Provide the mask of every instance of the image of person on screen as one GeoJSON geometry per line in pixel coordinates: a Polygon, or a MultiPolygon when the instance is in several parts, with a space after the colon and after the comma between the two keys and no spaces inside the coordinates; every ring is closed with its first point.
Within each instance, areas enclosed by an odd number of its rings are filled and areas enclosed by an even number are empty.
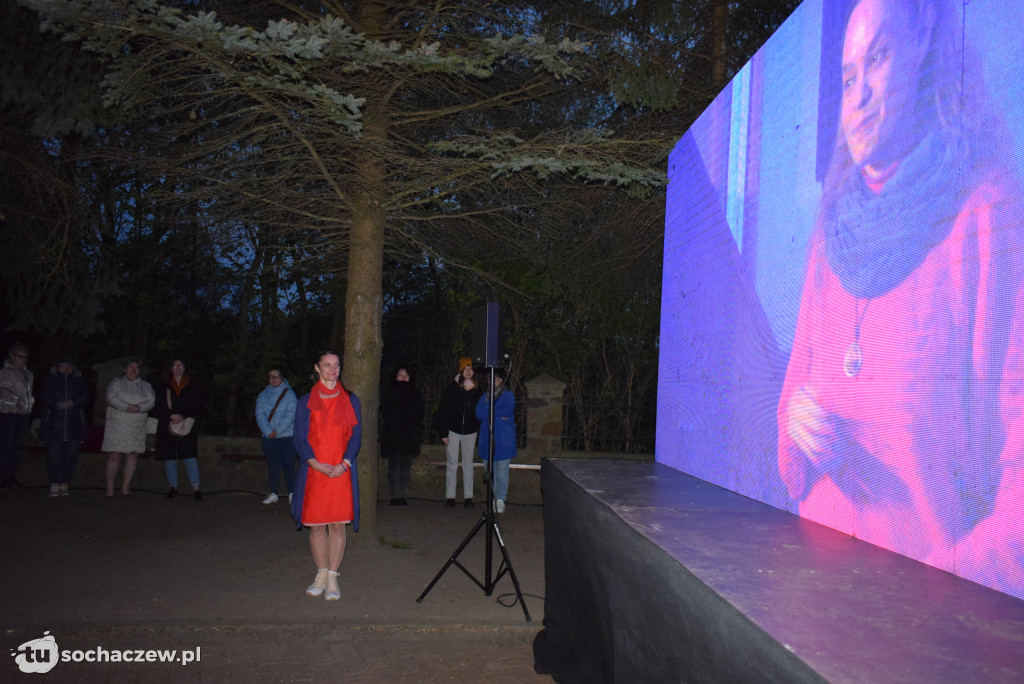
{"type": "Polygon", "coordinates": [[[1017,595],[1024,593],[1024,521],[1021,476],[1021,349],[1020,304],[1022,212],[1016,176],[996,119],[986,113],[979,66],[962,44],[962,26],[951,3],[941,0],[858,0],[852,4],[843,35],[839,130],[810,242],[796,331],[778,409],[780,474],[801,515],[883,547],[1017,595]]]}

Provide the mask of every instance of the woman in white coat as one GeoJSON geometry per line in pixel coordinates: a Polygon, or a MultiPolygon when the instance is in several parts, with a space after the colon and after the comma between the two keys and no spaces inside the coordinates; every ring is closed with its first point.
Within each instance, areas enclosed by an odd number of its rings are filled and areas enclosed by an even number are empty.
{"type": "Polygon", "coordinates": [[[155,392],[150,383],[140,379],[140,364],[137,359],[129,358],[124,361],[124,377],[111,380],[106,390],[107,407],[102,451],[109,454],[106,466],[106,498],[114,498],[114,486],[122,455],[126,456],[121,493],[124,498],[130,496],[130,483],[136,469],[138,455],[145,450],[147,414],[155,406],[155,392]]]}

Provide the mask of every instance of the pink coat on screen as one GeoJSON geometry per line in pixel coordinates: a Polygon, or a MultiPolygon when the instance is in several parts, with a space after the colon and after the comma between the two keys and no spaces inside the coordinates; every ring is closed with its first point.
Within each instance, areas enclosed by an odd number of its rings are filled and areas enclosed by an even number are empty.
{"type": "Polygon", "coordinates": [[[797,328],[779,407],[779,470],[791,496],[798,504],[800,515],[897,552],[1024,598],[1024,585],[1024,305],[1020,296],[1024,259],[1022,199],[992,175],[971,192],[957,214],[949,235],[895,288],[873,299],[855,298],[844,289],[827,261],[821,228],[812,236],[797,328]],[[790,400],[801,388],[813,395],[842,435],[835,450],[815,465],[788,434],[790,400]],[[843,367],[858,318],[863,362],[858,374],[851,378],[843,367]]]}

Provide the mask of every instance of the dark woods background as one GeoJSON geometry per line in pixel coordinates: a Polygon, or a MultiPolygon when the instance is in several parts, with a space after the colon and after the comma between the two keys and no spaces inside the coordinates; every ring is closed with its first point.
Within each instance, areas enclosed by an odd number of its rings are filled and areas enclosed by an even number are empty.
{"type": "MultiPolygon", "coordinates": [[[[544,57],[528,52],[462,72],[413,64],[387,84],[379,71],[343,68],[298,56],[286,66],[255,73],[267,82],[267,96],[236,90],[230,71],[259,61],[245,46],[231,45],[191,57],[138,37],[104,52],[100,31],[68,41],[39,29],[39,12],[103,13],[104,0],[72,4],[28,0],[0,6],[0,261],[0,346],[26,344],[38,387],[59,356],[70,353],[89,379],[93,363],[136,354],[157,381],[172,358],[183,358],[206,392],[205,433],[256,435],[252,409],[270,367],[280,367],[299,394],[309,390],[316,351],[358,344],[345,336],[376,334],[372,327],[353,328],[345,294],[367,277],[351,263],[349,238],[368,212],[383,223],[379,374],[383,384],[404,364],[433,409],[460,356],[470,353],[472,309],[488,301],[499,302],[505,312],[511,383],[521,398],[524,380],[546,373],[566,383],[566,443],[570,448],[637,451],[653,450],[666,155],[679,136],[798,3],[794,0],[759,3],[571,0],[497,3],[471,0],[442,18],[430,13],[434,3],[373,1],[316,3],[164,1],[160,4],[192,14],[212,8],[220,22],[264,29],[270,20],[309,21],[330,12],[375,38],[429,54],[431,40],[455,57],[485,50],[488,36],[534,35],[584,42],[565,59],[572,72],[543,71],[544,57]],[[365,100],[357,133],[340,113],[329,120],[300,93],[283,103],[272,100],[280,71],[296,82],[328,83],[365,100]],[[117,60],[127,52],[160,67],[139,84],[117,60]]],[[[363,58],[356,50],[337,64],[349,65],[363,58]]]]}

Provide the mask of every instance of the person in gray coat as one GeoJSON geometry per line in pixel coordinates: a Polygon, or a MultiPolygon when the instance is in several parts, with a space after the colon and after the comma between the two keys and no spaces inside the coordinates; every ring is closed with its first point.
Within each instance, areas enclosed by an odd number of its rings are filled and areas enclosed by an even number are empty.
{"type": "Polygon", "coordinates": [[[28,350],[19,344],[9,349],[9,358],[0,370],[0,489],[8,489],[20,487],[16,474],[20,446],[28,430],[34,403],[33,388],[33,373],[27,368],[28,350]]]}

